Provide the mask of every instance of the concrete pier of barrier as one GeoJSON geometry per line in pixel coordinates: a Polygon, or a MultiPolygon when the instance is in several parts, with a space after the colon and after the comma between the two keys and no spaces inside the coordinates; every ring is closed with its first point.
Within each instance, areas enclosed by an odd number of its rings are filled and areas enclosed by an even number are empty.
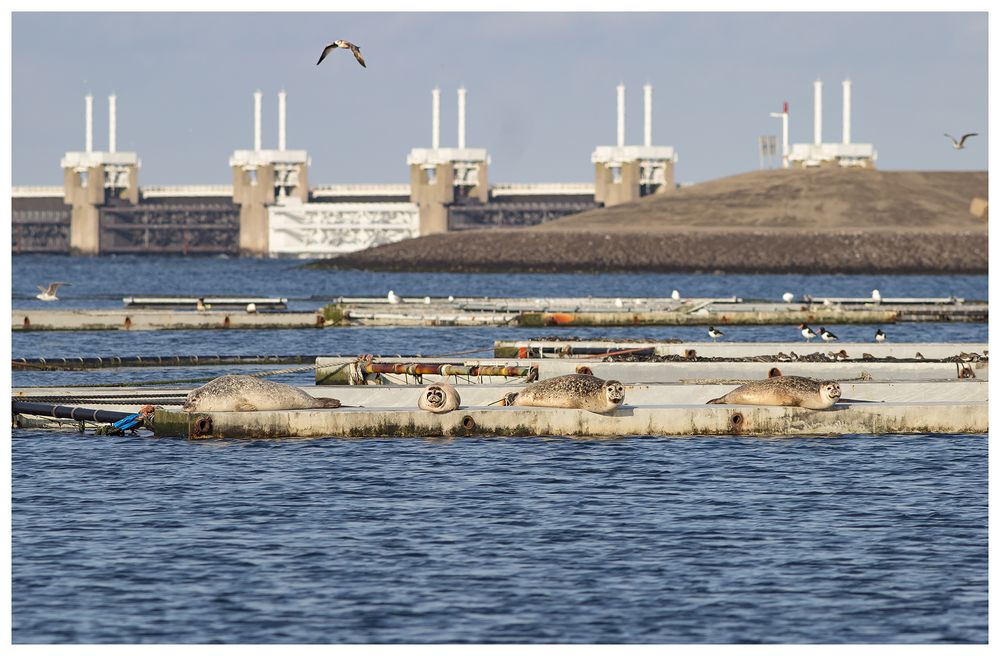
{"type": "Polygon", "coordinates": [[[785,407],[739,406],[624,406],[609,416],[571,409],[500,407],[467,407],[442,415],[415,410],[345,408],[333,410],[193,413],[157,410],[152,430],[157,436],[196,438],[237,438],[256,439],[338,437],[349,438],[386,437],[547,436],[598,437],[722,435],[749,436],[817,436],[850,434],[963,433],[985,433],[988,429],[988,403],[922,403],[842,404],[825,411],[785,407]]]}

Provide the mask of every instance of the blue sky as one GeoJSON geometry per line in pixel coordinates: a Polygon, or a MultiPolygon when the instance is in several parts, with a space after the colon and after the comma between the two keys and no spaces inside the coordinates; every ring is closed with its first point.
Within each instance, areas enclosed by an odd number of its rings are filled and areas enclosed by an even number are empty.
{"type": "Polygon", "coordinates": [[[140,184],[230,184],[229,154],[253,146],[253,91],[263,91],[263,146],[277,146],[277,91],[288,92],[288,146],[311,154],[310,184],[408,182],[405,158],[410,148],[430,146],[431,88],[442,88],[442,146],[456,144],[456,87],[468,89],[467,144],[491,153],[490,182],[591,182],[590,151],[616,141],[616,84],[626,84],[626,142],[642,143],[642,84],[654,85],[653,142],[678,150],[677,180],[696,182],[757,169],[757,135],[779,133],[779,121],[767,117],[787,99],[791,105],[790,141],[812,141],[814,79],[824,80],[824,142],[841,140],[841,79],[853,80],[852,140],[875,144],[883,170],[985,170],[987,166],[987,15],[983,13],[383,13],[14,13],[12,23],[12,184],[61,184],[60,156],[84,146],[84,94],[95,95],[95,149],[107,148],[107,94],[118,95],[118,150],[137,150],[142,161],[140,184]],[[369,68],[360,68],[346,51],[337,51],[319,67],[314,65],[324,44],[341,37],[360,44],[369,68]],[[942,133],[980,132],[965,151],[953,151],[942,133]]]}

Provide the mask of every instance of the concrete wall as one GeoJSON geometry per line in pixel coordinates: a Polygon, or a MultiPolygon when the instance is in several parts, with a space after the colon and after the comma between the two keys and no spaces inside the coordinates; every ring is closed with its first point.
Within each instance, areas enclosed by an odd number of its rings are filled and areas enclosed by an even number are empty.
{"type": "Polygon", "coordinates": [[[620,169],[620,180],[615,183],[613,168],[604,163],[595,163],[595,201],[602,203],[607,207],[636,200],[640,197],[639,178],[639,161],[622,162],[620,169]]]}
{"type": "Polygon", "coordinates": [[[268,213],[267,206],[274,203],[274,165],[264,165],[255,168],[256,182],[252,181],[251,172],[239,167],[233,167],[233,201],[240,205],[240,224],[239,251],[241,256],[250,256],[263,257],[268,255],[268,213]]]}
{"type": "Polygon", "coordinates": [[[411,201],[419,206],[420,223],[419,234],[423,236],[433,234],[447,232],[448,226],[448,213],[447,206],[454,201],[454,172],[451,162],[434,165],[434,181],[430,182],[428,172],[422,165],[411,165],[411,201]]]}

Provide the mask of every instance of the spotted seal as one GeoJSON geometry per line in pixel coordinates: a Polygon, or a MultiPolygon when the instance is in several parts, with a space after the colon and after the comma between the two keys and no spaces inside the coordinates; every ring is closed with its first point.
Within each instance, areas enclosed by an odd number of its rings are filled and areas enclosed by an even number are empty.
{"type": "Polygon", "coordinates": [[[423,391],[418,401],[418,408],[427,411],[434,413],[446,413],[458,409],[461,403],[461,399],[457,390],[450,384],[446,382],[438,382],[427,386],[423,391]]]}
{"type": "Polygon", "coordinates": [[[296,387],[247,375],[223,375],[188,393],[182,409],[187,412],[282,410],[324,408],[336,408],[341,406],[338,399],[313,397],[296,387]]]}
{"type": "Polygon", "coordinates": [[[596,413],[609,413],[621,406],[624,400],[624,386],[620,382],[613,380],[604,380],[592,375],[582,374],[569,374],[540,381],[526,387],[519,392],[508,394],[504,399],[504,405],[584,409],[596,413]]]}
{"type": "Polygon", "coordinates": [[[834,405],[841,397],[840,385],[834,381],[821,381],[811,378],[796,376],[776,376],[742,385],[723,396],[706,402],[710,404],[722,404],[794,406],[817,410],[827,409],[834,405]]]}

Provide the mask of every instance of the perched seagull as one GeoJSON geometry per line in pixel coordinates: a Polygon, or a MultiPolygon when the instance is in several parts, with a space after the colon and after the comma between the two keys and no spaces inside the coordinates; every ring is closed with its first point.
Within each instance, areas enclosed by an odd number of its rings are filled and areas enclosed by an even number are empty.
{"type": "Polygon", "coordinates": [[[881,343],[885,341],[886,337],[885,333],[880,329],[878,329],[874,337],[874,341],[877,343],[881,343]]]}
{"type": "Polygon", "coordinates": [[[828,342],[833,341],[837,341],[838,337],[829,331],[822,327],[820,327],[820,335],[823,340],[828,342]]]}
{"type": "Polygon", "coordinates": [[[353,54],[355,58],[362,67],[366,67],[365,62],[360,52],[360,48],[356,45],[345,40],[337,40],[326,46],[322,52],[321,56],[317,62],[317,66],[324,60],[331,51],[338,48],[349,49],[353,54]]]}
{"type": "Polygon", "coordinates": [[[454,297],[453,295],[449,295],[448,300],[450,302],[454,302],[454,297]]]}
{"type": "Polygon", "coordinates": [[[623,307],[623,302],[621,298],[616,298],[615,302],[615,306],[619,308],[623,307]]]}
{"type": "Polygon", "coordinates": [[[671,296],[672,300],[676,301],[681,300],[681,296],[678,290],[674,289],[672,292],[671,296]]]}
{"type": "Polygon", "coordinates": [[[253,314],[257,313],[257,308],[255,304],[256,303],[251,302],[247,304],[246,308],[246,312],[249,314],[253,314]]]}
{"type": "Polygon", "coordinates": [[[805,323],[799,325],[800,331],[803,337],[808,341],[815,337],[816,333],[811,330],[805,323]]]}
{"type": "Polygon", "coordinates": [[[43,301],[57,301],[58,299],[56,292],[57,288],[62,285],[69,285],[69,283],[61,282],[54,282],[49,284],[47,288],[41,286],[37,286],[41,293],[37,294],[36,298],[43,301]]]}
{"type": "Polygon", "coordinates": [[[949,138],[952,143],[952,147],[957,150],[964,149],[964,144],[967,138],[975,136],[978,136],[978,133],[969,133],[962,135],[960,139],[957,140],[946,132],[944,136],[949,138]]]}
{"type": "Polygon", "coordinates": [[[791,303],[794,299],[794,295],[790,292],[785,292],[782,296],[783,301],[787,303],[791,303]]]}
{"type": "Polygon", "coordinates": [[[424,304],[430,304],[431,302],[431,300],[429,296],[425,296],[424,299],[424,304]]]}
{"type": "Polygon", "coordinates": [[[872,299],[875,303],[879,303],[883,300],[878,289],[873,289],[871,295],[872,299]]]}
{"type": "Polygon", "coordinates": [[[390,304],[399,304],[401,301],[401,297],[396,294],[393,290],[389,290],[387,295],[387,299],[390,304]]]}
{"type": "Polygon", "coordinates": [[[717,338],[721,337],[725,334],[723,332],[718,330],[711,326],[708,329],[708,334],[713,340],[713,342],[717,340],[717,338]]]}

